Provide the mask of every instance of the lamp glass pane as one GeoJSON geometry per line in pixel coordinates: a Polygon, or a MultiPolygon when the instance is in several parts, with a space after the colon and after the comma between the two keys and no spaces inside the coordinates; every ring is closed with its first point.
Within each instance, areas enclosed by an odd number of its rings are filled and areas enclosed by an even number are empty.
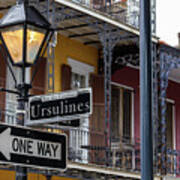
{"type": "Polygon", "coordinates": [[[32,26],[28,26],[27,33],[27,58],[26,56],[27,63],[33,64],[36,59],[36,57],[38,53],[43,41],[45,37],[46,30],[38,29],[36,26],[36,28],[32,26]]]}
{"type": "Polygon", "coordinates": [[[11,57],[14,63],[17,64],[21,63],[23,59],[23,27],[21,26],[14,26],[16,27],[12,27],[6,28],[6,29],[2,31],[2,36],[3,38],[10,55],[11,55],[11,57]]]}

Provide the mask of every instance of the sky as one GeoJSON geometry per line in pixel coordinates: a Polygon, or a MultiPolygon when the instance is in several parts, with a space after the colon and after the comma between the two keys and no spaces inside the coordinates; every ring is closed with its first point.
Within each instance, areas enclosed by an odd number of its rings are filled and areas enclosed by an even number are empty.
{"type": "Polygon", "coordinates": [[[157,19],[157,36],[161,38],[160,39],[164,41],[168,44],[172,46],[174,46],[178,45],[178,38],[177,33],[180,32],[180,0],[156,0],[157,5],[156,9],[157,15],[156,13],[157,19]]]}

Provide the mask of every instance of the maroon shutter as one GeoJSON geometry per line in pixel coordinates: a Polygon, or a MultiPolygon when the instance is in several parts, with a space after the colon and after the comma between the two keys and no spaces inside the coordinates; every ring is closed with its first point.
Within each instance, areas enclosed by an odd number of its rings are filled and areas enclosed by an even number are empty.
{"type": "Polygon", "coordinates": [[[61,81],[62,85],[61,83],[62,87],[62,91],[69,90],[71,89],[71,67],[69,65],[63,64],[61,67],[61,81]]]}
{"type": "MultiPolygon", "coordinates": [[[[69,65],[63,64],[61,67],[61,83],[62,91],[70,90],[71,88],[71,75],[72,75],[71,71],[71,67],[69,65]]],[[[64,130],[64,134],[65,132],[69,138],[69,130],[64,130]]]]}
{"type": "MultiPolygon", "coordinates": [[[[5,88],[6,86],[6,68],[5,59],[3,59],[7,57],[2,56],[6,54],[5,53],[2,47],[2,45],[0,48],[2,49],[2,53],[0,50],[0,87],[1,87],[5,88]]],[[[4,117],[5,103],[5,92],[0,92],[0,121],[4,121],[4,117]]]]}
{"type": "MultiPolygon", "coordinates": [[[[100,75],[91,74],[90,79],[90,86],[92,87],[93,93],[93,113],[90,118],[90,141],[92,147],[101,148],[105,147],[105,138],[104,134],[105,130],[105,122],[104,117],[105,111],[104,92],[104,77],[100,75]]],[[[95,155],[93,150],[91,153],[92,158],[91,159],[95,161],[96,161],[98,157],[100,159],[99,163],[102,163],[102,161],[100,160],[104,159],[105,151],[99,151],[97,150],[95,155]]]]}
{"type": "MultiPolygon", "coordinates": [[[[32,92],[34,95],[38,95],[45,94],[46,86],[46,70],[47,60],[45,58],[41,58],[37,66],[38,66],[38,70],[32,85],[32,92]]],[[[35,65],[32,69],[32,73],[33,73],[35,69],[35,65]]]]}

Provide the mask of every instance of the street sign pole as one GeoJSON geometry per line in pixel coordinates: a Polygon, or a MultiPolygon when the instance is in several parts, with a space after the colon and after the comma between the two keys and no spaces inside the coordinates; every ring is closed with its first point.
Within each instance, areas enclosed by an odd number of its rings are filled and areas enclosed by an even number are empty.
{"type": "MultiPolygon", "coordinates": [[[[23,101],[19,101],[18,99],[18,103],[16,117],[17,121],[16,119],[16,124],[21,125],[23,126],[24,124],[24,119],[25,113],[24,115],[23,109],[25,112],[25,103],[23,101]]],[[[16,166],[16,180],[27,180],[27,168],[25,167],[16,166]]]]}
{"type": "MultiPolygon", "coordinates": [[[[24,83],[25,79],[23,78],[25,78],[25,73],[23,70],[22,74],[24,77],[22,77],[23,79],[23,84],[18,86],[19,94],[20,92],[17,102],[18,102],[17,106],[16,115],[16,124],[19,125],[24,126],[25,124],[26,107],[28,100],[28,93],[30,86],[24,83]]],[[[25,167],[16,166],[16,180],[27,180],[27,168],[25,167]]]]}
{"type": "Polygon", "coordinates": [[[152,59],[151,55],[152,51],[151,44],[151,0],[141,0],[140,7],[140,89],[141,93],[140,100],[141,132],[141,179],[144,180],[153,180],[153,159],[152,130],[152,59]]]}

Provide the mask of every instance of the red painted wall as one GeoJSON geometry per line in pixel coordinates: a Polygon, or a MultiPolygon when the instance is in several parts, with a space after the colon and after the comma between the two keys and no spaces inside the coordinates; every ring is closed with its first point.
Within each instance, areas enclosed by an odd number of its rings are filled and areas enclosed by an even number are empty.
{"type": "MultiPolygon", "coordinates": [[[[139,71],[138,69],[134,69],[129,67],[125,67],[125,68],[115,72],[112,77],[112,81],[120,84],[128,86],[134,88],[135,92],[134,97],[134,123],[135,127],[134,131],[135,133],[135,138],[139,138],[140,136],[140,100],[139,81],[139,71]]],[[[167,98],[171,99],[175,101],[175,112],[176,126],[175,124],[176,130],[176,149],[180,150],[180,107],[180,83],[172,82],[174,81],[169,81],[167,92],[167,98]]]]}

